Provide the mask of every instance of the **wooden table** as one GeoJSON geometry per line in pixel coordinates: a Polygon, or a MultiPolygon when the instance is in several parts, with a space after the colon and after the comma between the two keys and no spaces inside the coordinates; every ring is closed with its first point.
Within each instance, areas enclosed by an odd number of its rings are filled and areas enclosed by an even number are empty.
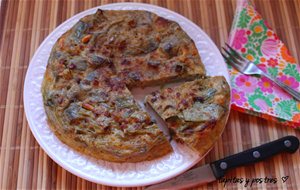
{"type": "MultiPolygon", "coordinates": [[[[25,117],[23,101],[23,87],[25,75],[29,62],[35,51],[48,34],[64,21],[79,12],[99,5],[116,2],[112,0],[61,1],[55,0],[44,1],[40,0],[28,1],[2,0],[0,16],[0,90],[0,140],[1,144],[0,163],[0,189],[48,189],[52,188],[59,189],[127,189],[108,187],[86,181],[66,171],[50,159],[41,148],[32,135],[25,117]]],[[[226,129],[214,148],[198,165],[201,165],[277,138],[288,134],[300,136],[300,132],[260,118],[232,111],[226,129]]],[[[217,46],[221,47],[227,39],[237,2],[228,0],[193,0],[189,1],[161,0],[143,0],[142,2],[154,4],[170,9],[183,15],[197,24],[213,39],[217,46]]],[[[266,177],[277,178],[277,183],[269,183],[253,184],[252,189],[300,189],[300,151],[292,155],[282,154],[252,166],[243,167],[233,170],[227,174],[225,178],[262,178],[266,177]],[[284,184],[280,178],[284,176],[290,176],[284,184]]],[[[300,1],[258,0],[254,2],[258,10],[276,31],[279,36],[286,44],[299,62],[300,58],[300,1]]],[[[215,182],[210,184],[197,187],[196,189],[223,189],[223,183],[215,182]]],[[[242,189],[244,184],[234,183],[229,183],[225,186],[229,189],[242,189]]],[[[143,189],[139,187],[130,189],[143,189]]]]}

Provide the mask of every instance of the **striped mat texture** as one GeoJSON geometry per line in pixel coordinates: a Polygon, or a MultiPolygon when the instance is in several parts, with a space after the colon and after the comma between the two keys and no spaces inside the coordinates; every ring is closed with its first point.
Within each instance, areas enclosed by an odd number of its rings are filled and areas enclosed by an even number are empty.
{"type": "MultiPolygon", "coordinates": [[[[25,117],[23,101],[23,87],[26,71],[31,58],[40,44],[51,31],[61,23],[75,14],[87,9],[104,4],[118,2],[113,0],[81,0],[77,1],[65,0],[35,0],[0,0],[0,144],[0,189],[143,189],[143,187],[131,188],[120,188],[104,186],[84,180],[66,171],[50,159],[41,148],[32,135],[25,117]]],[[[300,139],[300,132],[256,117],[232,111],[224,133],[214,148],[198,165],[202,165],[231,154],[250,148],[286,135],[297,135],[300,139]]],[[[149,3],[165,7],[183,15],[198,25],[211,37],[218,47],[223,46],[229,32],[235,9],[236,1],[230,0],[144,0],[139,2],[149,3]]],[[[232,170],[226,175],[226,179],[235,178],[251,179],[268,177],[277,179],[277,183],[254,183],[250,189],[283,189],[296,190],[300,189],[300,150],[293,155],[285,154],[279,155],[260,163],[232,170]],[[290,176],[284,184],[281,178],[285,176],[290,176]]],[[[254,3],[258,10],[286,44],[299,63],[300,59],[300,0],[255,0],[254,3]]],[[[195,187],[195,189],[223,189],[224,183],[215,182],[204,186],[195,187]]],[[[246,189],[245,184],[228,182],[225,189],[246,189]]]]}

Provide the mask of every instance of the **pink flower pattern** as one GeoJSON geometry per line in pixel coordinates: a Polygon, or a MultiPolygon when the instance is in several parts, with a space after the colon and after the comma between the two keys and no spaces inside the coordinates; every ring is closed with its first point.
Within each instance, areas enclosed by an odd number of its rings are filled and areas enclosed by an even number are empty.
{"type": "Polygon", "coordinates": [[[287,75],[284,75],[282,76],[278,79],[287,85],[294,89],[297,89],[299,85],[299,83],[294,79],[296,78],[285,76],[287,75]]]}
{"type": "Polygon", "coordinates": [[[261,50],[264,55],[268,57],[273,56],[275,56],[278,51],[279,51],[278,48],[278,41],[274,39],[267,39],[262,42],[261,50]]]}
{"type": "Polygon", "coordinates": [[[236,85],[242,88],[244,92],[248,93],[249,92],[253,92],[257,87],[257,78],[252,76],[242,75],[241,75],[236,78],[236,85]]]}
{"type": "Polygon", "coordinates": [[[258,86],[259,86],[262,92],[266,92],[271,93],[273,92],[273,86],[274,86],[272,82],[268,79],[264,77],[263,76],[259,82],[258,81],[258,86]]]}
{"type": "Polygon", "coordinates": [[[241,91],[240,92],[235,89],[233,89],[232,92],[232,102],[237,104],[238,105],[242,106],[240,105],[242,105],[246,102],[245,93],[241,91]]]}
{"type": "Polygon", "coordinates": [[[243,44],[246,44],[248,40],[245,36],[246,36],[246,31],[244,30],[237,30],[235,33],[235,37],[234,35],[232,46],[236,49],[241,49],[243,44]]]}

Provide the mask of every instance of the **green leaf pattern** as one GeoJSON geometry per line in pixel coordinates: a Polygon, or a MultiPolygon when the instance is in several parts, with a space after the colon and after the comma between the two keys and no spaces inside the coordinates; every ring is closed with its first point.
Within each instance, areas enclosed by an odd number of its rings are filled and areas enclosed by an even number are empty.
{"type": "Polygon", "coordinates": [[[255,93],[249,96],[248,99],[249,104],[256,110],[258,110],[258,111],[262,109],[257,105],[256,106],[255,100],[261,99],[262,100],[269,106],[271,107],[272,105],[272,103],[270,99],[263,95],[262,91],[259,88],[255,90],[255,93]]]}
{"type": "Polygon", "coordinates": [[[286,100],[282,101],[277,104],[276,111],[281,115],[288,119],[291,119],[293,115],[293,110],[294,112],[296,108],[296,104],[295,101],[289,100],[286,100]]]}
{"type": "Polygon", "coordinates": [[[245,9],[243,9],[240,14],[241,14],[241,16],[239,20],[238,19],[238,24],[237,26],[241,28],[246,28],[251,18],[248,14],[247,16],[247,10],[245,9]]]}
{"type": "Polygon", "coordinates": [[[269,74],[271,74],[271,76],[276,77],[277,77],[278,73],[278,68],[274,67],[270,67],[267,69],[269,74]]]}
{"type": "Polygon", "coordinates": [[[287,75],[289,75],[293,77],[298,81],[300,81],[300,75],[296,68],[296,65],[288,64],[286,68],[282,70],[284,71],[283,72],[287,75]]]}

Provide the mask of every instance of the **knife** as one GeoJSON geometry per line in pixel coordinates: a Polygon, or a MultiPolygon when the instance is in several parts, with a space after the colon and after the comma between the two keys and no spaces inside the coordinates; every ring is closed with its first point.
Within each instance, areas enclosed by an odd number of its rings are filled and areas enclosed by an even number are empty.
{"type": "Polygon", "coordinates": [[[208,183],[219,179],[223,177],[228,170],[231,169],[264,160],[270,157],[283,152],[294,153],[298,149],[299,145],[299,141],[297,137],[293,136],[286,136],[279,139],[262,145],[254,148],[249,149],[244,151],[224,158],[213,162],[209,164],[190,170],[172,179],[152,186],[148,186],[145,190],[166,190],[170,189],[175,190],[184,189],[188,188],[205,183],[208,183]]]}

